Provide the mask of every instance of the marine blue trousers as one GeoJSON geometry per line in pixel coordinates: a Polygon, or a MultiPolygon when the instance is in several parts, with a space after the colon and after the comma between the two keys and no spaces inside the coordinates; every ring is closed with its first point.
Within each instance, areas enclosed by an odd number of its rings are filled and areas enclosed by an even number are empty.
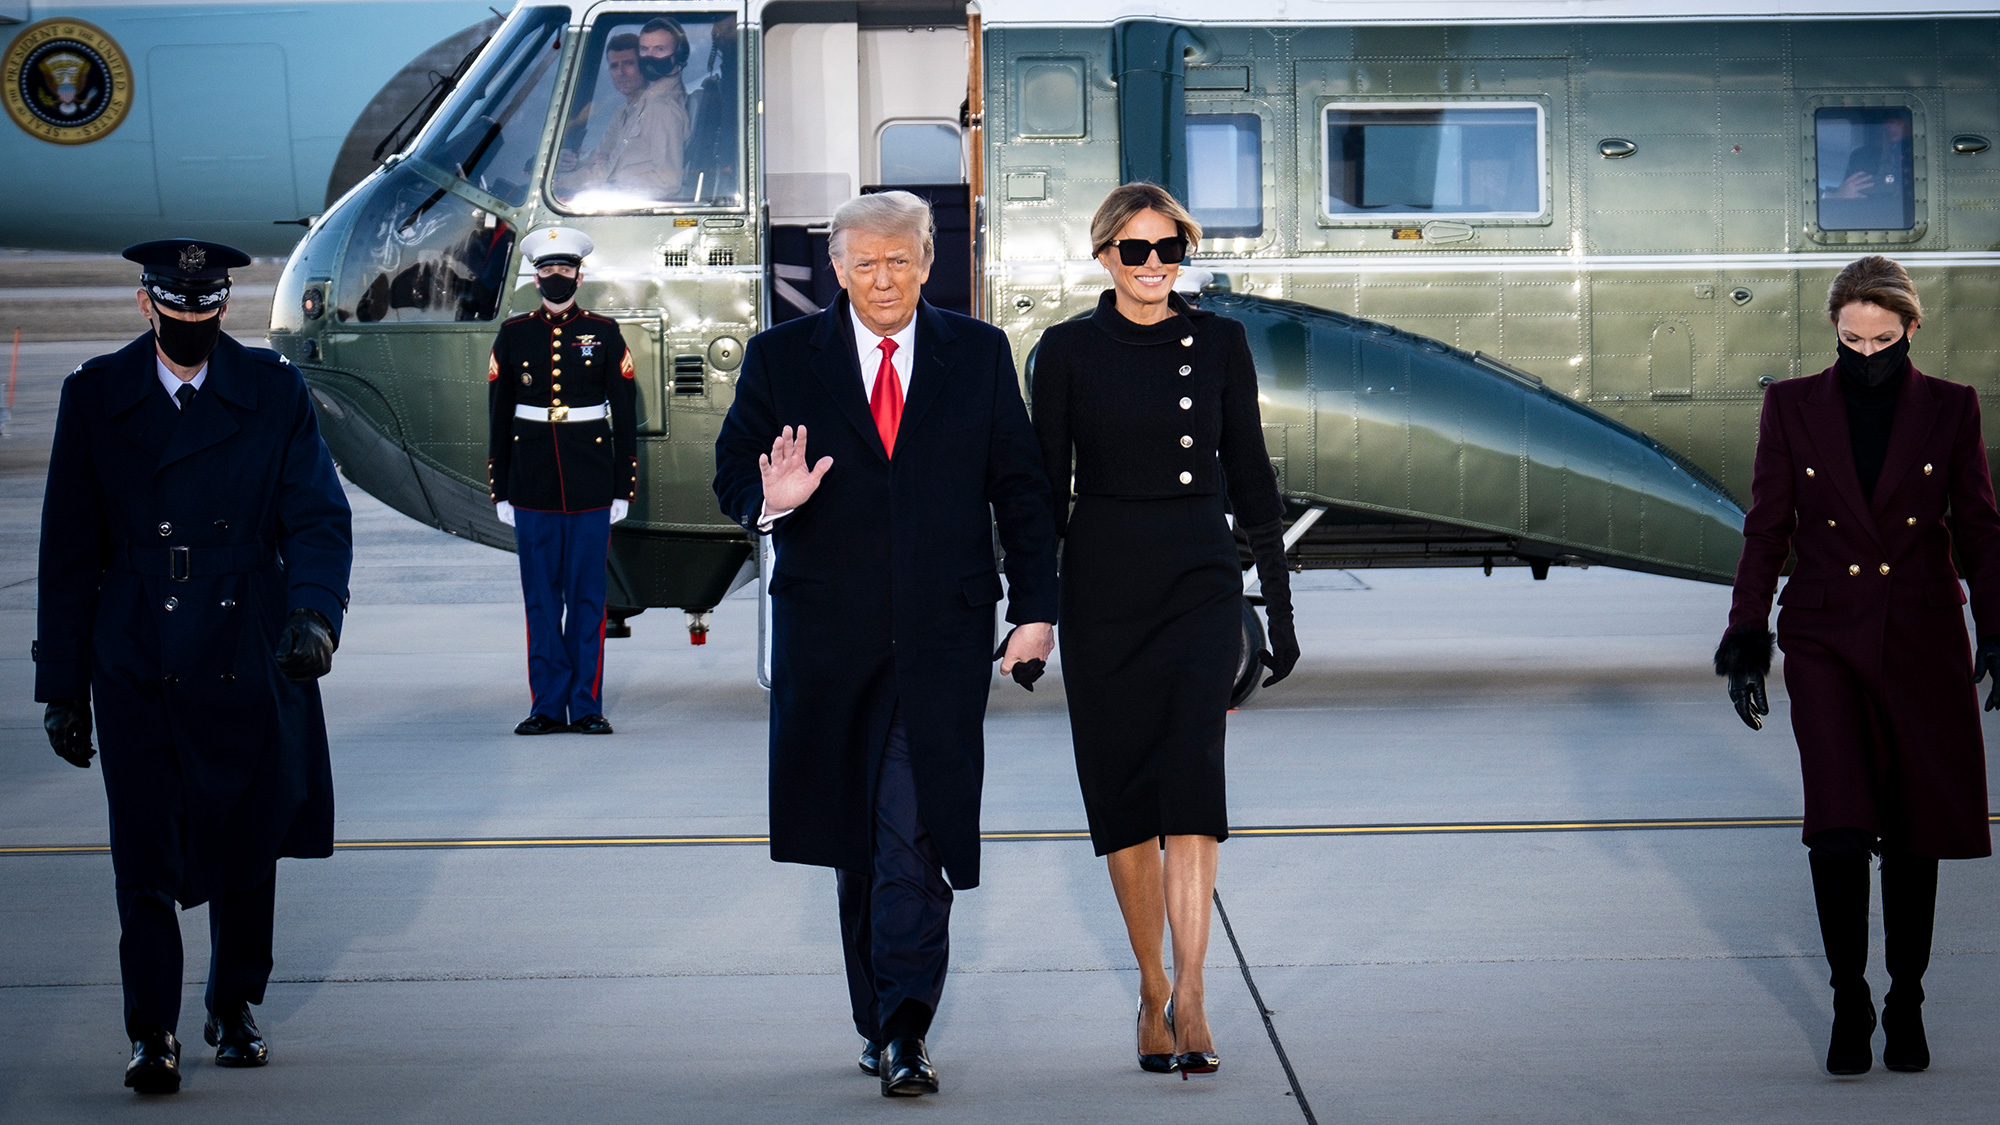
{"type": "Polygon", "coordinates": [[[601,694],[609,519],[609,509],[570,513],[516,509],[515,529],[526,616],[529,681],[533,712],[565,723],[603,713],[601,694]]]}
{"type": "Polygon", "coordinates": [[[942,872],[941,859],[920,814],[904,724],[899,707],[892,716],[875,795],[872,871],[836,871],[847,979],[855,1028],[864,1038],[883,1043],[895,1038],[925,1035],[942,996],[949,954],[948,923],[953,894],[942,872]]]}

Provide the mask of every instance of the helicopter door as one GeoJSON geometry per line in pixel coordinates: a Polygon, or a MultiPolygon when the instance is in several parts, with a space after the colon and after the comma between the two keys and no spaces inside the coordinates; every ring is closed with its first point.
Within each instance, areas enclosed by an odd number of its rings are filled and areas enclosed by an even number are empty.
{"type": "Polygon", "coordinates": [[[924,297],[940,308],[969,314],[973,287],[970,254],[971,213],[960,111],[968,69],[963,4],[928,5],[915,17],[912,4],[858,4],[858,22],[791,22],[768,26],[764,37],[766,193],[770,222],[767,310],[772,324],[814,312],[830,303],[840,290],[828,259],[827,228],[835,208],[862,193],[909,190],[933,204],[937,251],[924,297]]]}

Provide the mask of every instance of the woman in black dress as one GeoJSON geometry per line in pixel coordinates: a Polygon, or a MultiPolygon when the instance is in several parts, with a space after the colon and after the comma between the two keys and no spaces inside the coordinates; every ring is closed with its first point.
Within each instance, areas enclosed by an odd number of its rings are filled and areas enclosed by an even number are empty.
{"type": "Polygon", "coordinates": [[[1137,1033],[1140,1066],[1155,1072],[1208,1073],[1219,1067],[1204,1010],[1203,980],[1218,844],[1227,834],[1223,755],[1226,718],[1241,642],[1242,567],[1225,512],[1224,489],[1255,554],[1269,620],[1271,684],[1289,673],[1298,657],[1282,543],[1282,505],[1262,437],[1253,361],[1240,323],[1198,309],[1172,291],[1181,259],[1199,240],[1200,226],[1167,191],[1139,182],[1112,191],[1092,221],[1093,251],[1114,281],[1092,316],[1049,328],[1038,345],[1032,403],[1064,544],[1059,634],[1078,773],[1096,853],[1105,857],[1141,974],[1137,1033]],[[1175,972],[1171,984],[1163,963],[1163,929],[1171,927],[1175,972]]]}

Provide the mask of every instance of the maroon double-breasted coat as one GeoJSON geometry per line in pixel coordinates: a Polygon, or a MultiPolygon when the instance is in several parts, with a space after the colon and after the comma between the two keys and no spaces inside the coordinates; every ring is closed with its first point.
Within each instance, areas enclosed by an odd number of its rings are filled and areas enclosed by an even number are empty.
{"type": "Polygon", "coordinates": [[[1924,376],[1912,366],[1906,370],[1884,464],[1870,502],[1864,498],[1852,457],[1846,409],[1836,368],[1771,386],[1765,397],[1729,628],[1762,628],[1786,557],[1795,549],[1798,562],[1779,599],[1777,630],[1804,779],[1804,836],[1833,828],[1855,828],[1881,836],[1887,846],[1924,857],[1969,858],[1991,855],[1984,748],[1963,607],[1966,599],[1952,553],[1964,564],[1979,636],[2000,636],[2000,529],[1973,388],[1924,376]]]}

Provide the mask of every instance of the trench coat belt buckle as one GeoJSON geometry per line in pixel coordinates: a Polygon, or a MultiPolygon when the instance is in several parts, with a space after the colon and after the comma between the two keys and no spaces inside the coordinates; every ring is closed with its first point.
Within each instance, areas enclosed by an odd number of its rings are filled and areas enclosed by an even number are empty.
{"type": "Polygon", "coordinates": [[[605,403],[592,406],[557,406],[550,408],[521,405],[515,406],[515,417],[524,420],[552,423],[593,421],[605,419],[608,414],[608,407],[605,403]]]}
{"type": "Polygon", "coordinates": [[[186,582],[197,576],[252,572],[264,569],[273,559],[272,549],[261,542],[204,548],[181,546],[162,548],[128,547],[123,553],[121,570],[146,576],[163,577],[176,582],[186,582]]]}

